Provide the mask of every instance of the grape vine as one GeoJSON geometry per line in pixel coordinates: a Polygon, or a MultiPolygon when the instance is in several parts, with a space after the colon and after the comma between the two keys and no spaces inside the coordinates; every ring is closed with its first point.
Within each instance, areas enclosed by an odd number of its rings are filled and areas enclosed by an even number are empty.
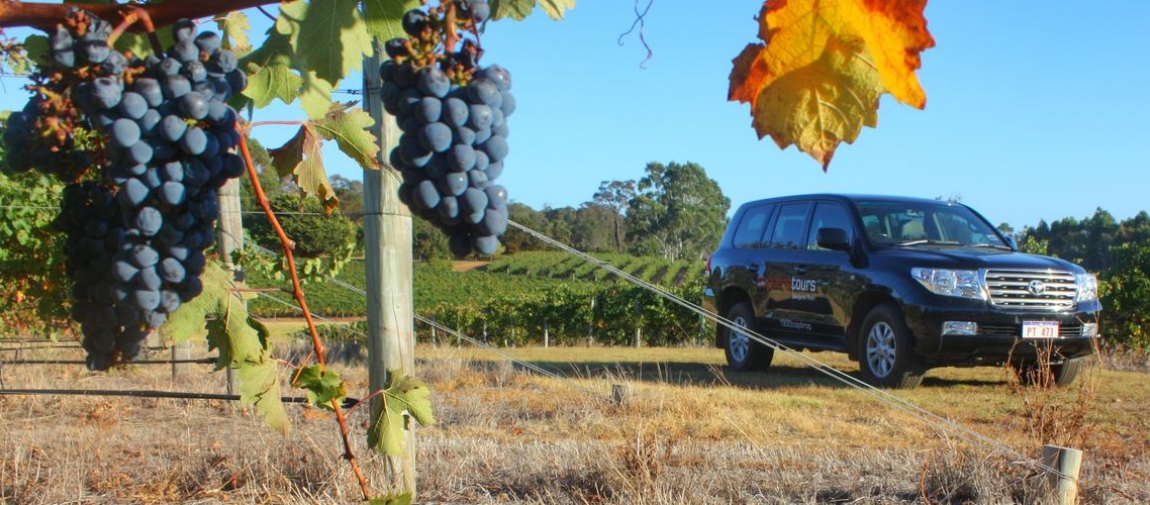
{"type": "Polygon", "coordinates": [[[402,25],[409,37],[389,40],[384,47],[390,59],[381,65],[380,73],[383,83],[381,98],[386,110],[394,116],[403,133],[388,159],[404,176],[399,196],[414,211],[449,235],[451,251],[457,256],[465,256],[473,250],[483,255],[492,256],[498,249],[498,238],[507,228],[507,190],[493,181],[501,175],[508,151],[506,118],[515,111],[516,102],[510,91],[512,80],[508,71],[496,65],[481,67],[478,63],[483,51],[478,42],[478,35],[491,13],[487,0],[467,0],[460,2],[446,2],[436,8],[410,10],[404,15],[402,25]],[[468,32],[476,38],[460,39],[459,31],[468,32]]]}

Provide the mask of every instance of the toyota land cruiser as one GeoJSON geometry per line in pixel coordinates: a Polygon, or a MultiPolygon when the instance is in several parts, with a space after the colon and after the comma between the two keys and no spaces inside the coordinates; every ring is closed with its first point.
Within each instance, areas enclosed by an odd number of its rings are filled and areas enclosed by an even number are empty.
{"type": "MultiPolygon", "coordinates": [[[[703,307],[792,349],[843,352],[860,363],[861,379],[877,387],[916,387],[929,367],[1009,364],[1020,373],[1043,373],[1059,386],[1074,382],[1099,333],[1099,303],[1096,278],[1075,264],[1058,259],[1019,252],[1012,238],[1001,235],[984,217],[963,204],[935,200],[884,196],[822,194],[765,199],[742,205],[735,214],[718,247],[709,260],[703,307]]],[[[736,370],[768,369],[775,349],[728,328],[714,324],[716,346],[724,348],[729,367],[736,370]]]]}

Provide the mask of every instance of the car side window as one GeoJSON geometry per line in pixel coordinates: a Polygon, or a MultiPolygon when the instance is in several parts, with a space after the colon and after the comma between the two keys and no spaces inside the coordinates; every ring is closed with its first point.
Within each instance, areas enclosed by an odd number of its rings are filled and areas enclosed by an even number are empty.
{"type": "Polygon", "coordinates": [[[733,247],[747,249],[759,248],[766,228],[775,205],[761,205],[759,206],[750,208],[745,211],[734,234],[733,241],[733,247]]]}
{"type": "Polygon", "coordinates": [[[809,230],[806,245],[807,249],[814,250],[828,250],[818,246],[817,239],[817,235],[819,228],[839,228],[847,231],[848,243],[853,237],[853,230],[850,215],[842,205],[834,202],[818,202],[811,221],[811,225],[809,230]]]}
{"type": "Polygon", "coordinates": [[[792,203],[783,205],[780,209],[771,236],[770,249],[802,249],[805,244],[803,233],[807,215],[811,204],[807,202],[802,203],[792,203]]]}

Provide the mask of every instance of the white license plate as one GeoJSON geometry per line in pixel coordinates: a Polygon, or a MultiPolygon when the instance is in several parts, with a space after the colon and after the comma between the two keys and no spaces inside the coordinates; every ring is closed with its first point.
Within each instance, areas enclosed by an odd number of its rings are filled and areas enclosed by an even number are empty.
{"type": "Polygon", "coordinates": [[[1060,327],[1059,322],[1055,321],[1024,321],[1022,324],[1022,338],[1058,338],[1060,327]]]}

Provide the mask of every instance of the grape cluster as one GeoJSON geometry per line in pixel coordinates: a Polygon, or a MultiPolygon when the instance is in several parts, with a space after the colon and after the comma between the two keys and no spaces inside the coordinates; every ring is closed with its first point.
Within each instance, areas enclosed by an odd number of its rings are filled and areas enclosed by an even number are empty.
{"type": "Polygon", "coordinates": [[[408,11],[403,18],[403,27],[410,37],[390,40],[385,47],[391,59],[381,65],[380,73],[383,83],[381,94],[384,108],[395,116],[402,133],[398,145],[390,154],[389,161],[404,176],[399,195],[404,204],[449,234],[452,253],[463,257],[473,250],[485,255],[493,255],[508,224],[506,188],[492,183],[501,175],[508,151],[506,118],[515,111],[515,99],[511,92],[511,74],[497,65],[479,67],[477,61],[482,52],[471,39],[463,41],[458,52],[447,49],[442,53],[421,49],[441,47],[447,20],[454,18],[458,28],[474,30],[491,14],[486,0],[470,0],[447,5],[457,10],[454,17],[444,15],[443,8],[408,11]]]}
{"type": "Polygon", "coordinates": [[[110,48],[107,40],[113,29],[110,24],[80,9],[70,8],[63,22],[49,36],[49,63],[30,76],[33,82],[27,87],[34,94],[22,110],[11,114],[2,136],[7,149],[7,167],[14,172],[24,172],[34,168],[57,176],[66,182],[74,182],[88,172],[93,163],[91,151],[98,150],[99,141],[93,137],[81,113],[74,105],[70,91],[80,81],[121,75],[131,63],[124,55],[110,48]]]}
{"type": "Polygon", "coordinates": [[[101,65],[98,72],[88,67],[67,85],[68,95],[77,108],[79,121],[101,140],[94,157],[103,161],[100,180],[74,183],[66,189],[56,226],[66,233],[66,271],[72,279],[73,318],[80,322],[90,369],[106,369],[118,360],[135,358],[146,335],[165,322],[167,315],[202,291],[200,277],[206,265],[204,250],[214,243],[213,224],[219,213],[217,191],[226,181],[244,172],[244,160],[232,151],[239,143],[236,112],[225,102],[246,86],[246,76],[237,67],[237,57],[221,47],[220,35],[208,31],[197,35],[195,24],[184,19],[172,27],[175,44],[164,53],[134,60],[107,46],[84,40],[94,23],[64,25],[50,37],[54,65],[63,68],[81,63],[101,65]]]}

